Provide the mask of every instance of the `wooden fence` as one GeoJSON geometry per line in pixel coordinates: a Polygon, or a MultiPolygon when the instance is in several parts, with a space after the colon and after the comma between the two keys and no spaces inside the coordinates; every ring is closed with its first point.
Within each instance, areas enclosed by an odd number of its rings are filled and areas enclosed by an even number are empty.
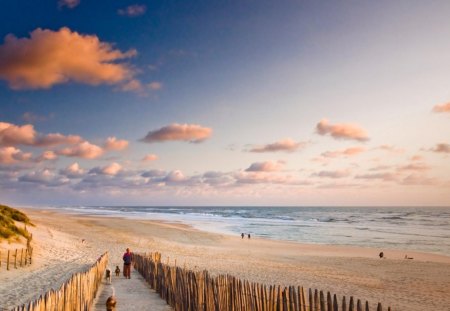
{"type": "MultiPolygon", "coordinates": [[[[142,254],[134,254],[134,266],[152,287],[171,306],[177,311],[252,311],[256,310],[269,311],[369,311],[369,303],[350,297],[348,300],[345,296],[339,301],[336,295],[316,290],[308,289],[306,293],[302,286],[294,287],[268,286],[239,279],[229,275],[219,275],[213,278],[207,271],[197,272],[161,263],[161,256],[158,252],[150,255],[142,254]]],[[[382,303],[378,303],[376,311],[383,311],[382,303]]],[[[391,311],[390,307],[384,310],[391,311]]]]}
{"type": "Polygon", "coordinates": [[[35,300],[24,305],[15,308],[10,311],[85,311],[90,310],[93,301],[95,297],[105,271],[108,261],[108,253],[104,253],[87,271],[74,274],[68,281],[61,286],[59,290],[54,290],[52,289],[35,300]]]}
{"type": "Polygon", "coordinates": [[[30,248],[26,248],[11,250],[0,250],[0,271],[2,268],[8,270],[12,268],[24,267],[32,264],[33,247],[28,247],[30,248]]]}

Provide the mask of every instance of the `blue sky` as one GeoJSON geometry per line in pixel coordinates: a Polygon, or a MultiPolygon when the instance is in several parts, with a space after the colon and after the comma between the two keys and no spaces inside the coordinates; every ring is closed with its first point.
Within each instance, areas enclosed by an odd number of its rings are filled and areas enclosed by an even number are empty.
{"type": "Polygon", "coordinates": [[[3,2],[0,12],[0,113],[0,195],[6,203],[35,205],[82,204],[238,205],[450,205],[450,88],[450,20],[450,5],[445,1],[381,1],[373,2],[277,1],[93,1],[81,0],[19,1],[3,2]]]}

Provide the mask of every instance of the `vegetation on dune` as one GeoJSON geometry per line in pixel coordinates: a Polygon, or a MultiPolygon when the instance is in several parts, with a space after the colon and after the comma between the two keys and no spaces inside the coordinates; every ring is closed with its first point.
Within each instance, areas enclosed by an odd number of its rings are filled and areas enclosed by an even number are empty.
{"type": "Polygon", "coordinates": [[[30,234],[25,228],[21,228],[16,225],[16,222],[24,223],[24,225],[33,225],[27,215],[23,213],[18,210],[4,205],[0,205],[0,239],[3,238],[7,239],[14,238],[18,238],[21,236],[28,240],[30,238],[30,234]]]}

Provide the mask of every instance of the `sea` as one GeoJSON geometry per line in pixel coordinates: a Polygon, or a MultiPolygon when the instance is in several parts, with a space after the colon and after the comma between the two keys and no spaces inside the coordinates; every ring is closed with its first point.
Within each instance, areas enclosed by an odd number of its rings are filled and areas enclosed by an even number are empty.
{"type": "Polygon", "coordinates": [[[377,248],[381,250],[390,249],[413,250],[450,256],[450,207],[244,207],[229,207],[225,206],[215,207],[172,207],[138,206],[59,206],[54,208],[64,210],[71,213],[97,216],[122,217],[134,219],[159,220],[187,224],[197,229],[211,232],[238,236],[243,233],[256,237],[305,243],[341,245],[377,248]]]}

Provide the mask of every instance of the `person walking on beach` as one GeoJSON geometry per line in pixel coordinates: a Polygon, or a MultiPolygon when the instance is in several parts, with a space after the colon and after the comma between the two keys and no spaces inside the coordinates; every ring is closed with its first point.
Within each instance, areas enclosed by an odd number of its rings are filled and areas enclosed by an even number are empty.
{"type": "Polygon", "coordinates": [[[123,273],[124,277],[130,279],[131,267],[131,265],[133,257],[132,253],[131,253],[129,248],[127,248],[126,251],[123,256],[124,265],[123,268],[123,273]]]}
{"type": "Polygon", "coordinates": [[[241,238],[244,239],[244,233],[241,233],[241,238]]]}
{"type": "Polygon", "coordinates": [[[248,235],[248,239],[252,238],[251,237],[250,232],[248,235]]]}

